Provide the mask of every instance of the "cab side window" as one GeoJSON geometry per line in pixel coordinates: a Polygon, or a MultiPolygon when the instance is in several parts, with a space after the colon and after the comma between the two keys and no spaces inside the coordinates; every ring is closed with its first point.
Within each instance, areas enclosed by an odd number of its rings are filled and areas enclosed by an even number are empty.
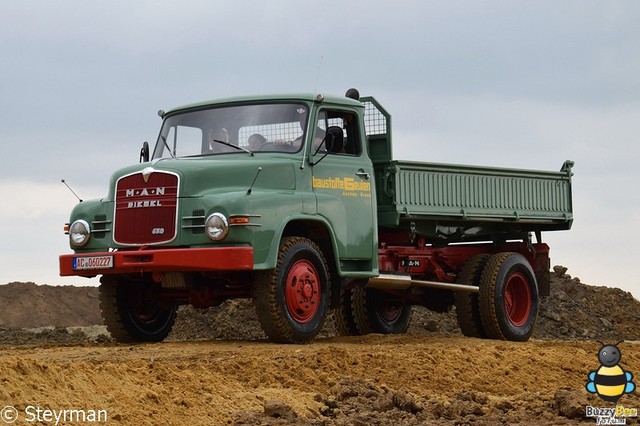
{"type": "Polygon", "coordinates": [[[361,152],[361,144],[359,139],[358,124],[357,116],[353,113],[349,112],[333,110],[323,110],[318,114],[318,118],[314,135],[314,146],[325,140],[325,145],[321,146],[321,151],[328,150],[330,154],[341,155],[351,155],[358,156],[361,152]]]}

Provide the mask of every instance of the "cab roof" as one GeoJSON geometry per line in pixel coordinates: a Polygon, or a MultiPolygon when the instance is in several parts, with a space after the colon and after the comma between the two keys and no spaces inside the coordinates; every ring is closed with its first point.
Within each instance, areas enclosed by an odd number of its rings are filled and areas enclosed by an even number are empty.
{"type": "Polygon", "coordinates": [[[288,94],[276,94],[232,97],[216,99],[189,104],[173,108],[167,112],[167,114],[190,109],[197,109],[205,107],[225,105],[226,104],[236,104],[258,102],[280,101],[309,102],[314,102],[345,105],[344,106],[358,107],[362,108],[363,104],[359,101],[343,96],[326,95],[309,93],[290,93],[288,94]],[[317,101],[320,96],[323,101],[317,101]]]}

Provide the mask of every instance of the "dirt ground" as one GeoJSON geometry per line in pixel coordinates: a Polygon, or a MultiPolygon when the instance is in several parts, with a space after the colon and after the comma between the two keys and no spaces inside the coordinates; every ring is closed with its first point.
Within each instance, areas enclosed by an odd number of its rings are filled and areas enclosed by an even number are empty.
{"type": "MultiPolygon", "coordinates": [[[[531,342],[521,343],[466,338],[461,336],[453,313],[439,314],[416,308],[408,334],[337,337],[330,321],[319,339],[308,345],[283,345],[267,343],[248,301],[236,300],[201,312],[183,307],[169,340],[158,344],[124,345],[112,343],[100,323],[96,288],[86,287],[74,289],[14,283],[0,287],[0,406],[14,406],[20,415],[17,424],[25,424],[27,406],[55,409],[107,410],[109,424],[138,425],[180,424],[199,425],[225,424],[258,425],[404,425],[439,424],[451,425],[538,424],[596,424],[596,418],[585,418],[585,408],[613,406],[585,390],[588,373],[601,367],[597,357],[600,345],[596,340],[619,344],[622,356],[619,366],[635,375],[634,382],[640,385],[640,302],[619,289],[584,285],[567,274],[564,268],[556,267],[552,285],[552,296],[542,301],[538,327],[531,342]],[[44,300],[49,309],[29,309],[29,299],[34,305],[44,300]],[[10,311],[32,311],[29,316],[10,311]]],[[[620,405],[640,410],[640,392],[621,396],[620,405]]],[[[638,417],[626,419],[628,424],[638,424],[638,417]]]]}

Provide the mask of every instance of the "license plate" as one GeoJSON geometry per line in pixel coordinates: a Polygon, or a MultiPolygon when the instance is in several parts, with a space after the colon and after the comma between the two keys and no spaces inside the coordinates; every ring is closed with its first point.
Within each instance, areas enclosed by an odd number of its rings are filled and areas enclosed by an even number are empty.
{"type": "Polygon", "coordinates": [[[76,257],[73,258],[73,270],[81,270],[102,269],[106,269],[113,268],[113,256],[98,256],[76,257]]]}

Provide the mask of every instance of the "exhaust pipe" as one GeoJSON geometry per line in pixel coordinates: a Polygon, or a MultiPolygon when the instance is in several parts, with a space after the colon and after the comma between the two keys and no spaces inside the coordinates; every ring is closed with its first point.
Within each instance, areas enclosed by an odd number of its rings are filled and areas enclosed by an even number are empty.
{"type": "Polygon", "coordinates": [[[435,288],[455,291],[459,291],[475,293],[479,292],[479,287],[453,283],[438,282],[434,281],[412,280],[410,276],[404,275],[388,275],[382,274],[374,278],[370,278],[366,286],[367,288],[371,288],[391,290],[405,290],[411,287],[435,288]]]}

